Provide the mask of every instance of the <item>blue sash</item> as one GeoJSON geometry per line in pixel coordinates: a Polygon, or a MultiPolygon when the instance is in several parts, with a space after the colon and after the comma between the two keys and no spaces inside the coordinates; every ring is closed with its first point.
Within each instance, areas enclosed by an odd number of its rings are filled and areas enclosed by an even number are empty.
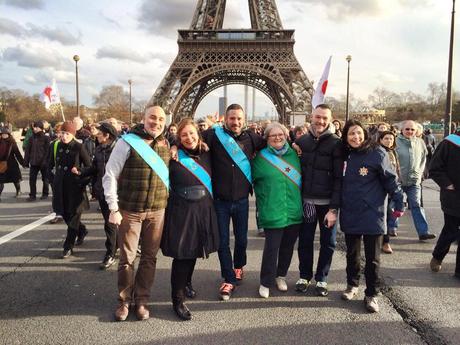
{"type": "Polygon", "coordinates": [[[460,136],[455,134],[450,134],[450,135],[445,138],[445,139],[454,144],[458,146],[460,146],[460,136]]]}
{"type": "Polygon", "coordinates": [[[123,140],[125,140],[142,158],[152,169],[160,178],[167,188],[169,190],[169,170],[167,166],[161,157],[141,138],[133,133],[129,133],[122,136],[123,140]]]}
{"type": "Polygon", "coordinates": [[[278,156],[272,153],[266,148],[260,151],[261,157],[271,164],[277,169],[292,182],[300,189],[301,187],[301,173],[294,167],[278,156]]]}
{"type": "Polygon", "coordinates": [[[252,183],[251,165],[248,158],[233,138],[227,133],[226,133],[222,127],[216,127],[214,130],[219,140],[228,154],[238,167],[243,173],[249,182],[251,185],[252,183]]]}
{"type": "Polygon", "coordinates": [[[204,185],[212,196],[213,194],[211,178],[207,171],[199,164],[193,159],[187,155],[188,154],[179,148],[178,153],[179,163],[183,166],[189,171],[204,185]]]}

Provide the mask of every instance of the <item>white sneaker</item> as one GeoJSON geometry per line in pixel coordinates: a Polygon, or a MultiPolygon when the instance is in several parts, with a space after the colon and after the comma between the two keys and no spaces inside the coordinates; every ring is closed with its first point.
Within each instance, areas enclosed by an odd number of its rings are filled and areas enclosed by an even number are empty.
{"type": "Polygon", "coordinates": [[[358,293],[358,287],[348,286],[347,286],[346,290],[342,292],[341,298],[348,301],[353,299],[358,293]]]}
{"type": "Polygon", "coordinates": [[[268,298],[269,296],[269,288],[262,285],[260,285],[259,289],[259,293],[260,297],[264,298],[268,298]]]}
{"type": "Polygon", "coordinates": [[[285,277],[281,277],[281,276],[275,279],[278,290],[284,292],[288,290],[288,288],[285,277]]]}
{"type": "Polygon", "coordinates": [[[379,308],[378,301],[376,297],[370,297],[366,296],[364,299],[364,301],[366,308],[369,312],[375,313],[379,312],[379,308]]]}

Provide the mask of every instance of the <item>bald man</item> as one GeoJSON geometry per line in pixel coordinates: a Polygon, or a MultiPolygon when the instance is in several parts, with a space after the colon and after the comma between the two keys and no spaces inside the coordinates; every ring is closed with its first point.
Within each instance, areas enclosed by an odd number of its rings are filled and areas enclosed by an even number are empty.
{"type": "Polygon", "coordinates": [[[164,136],[164,132],[166,117],[162,107],[152,106],[146,109],[142,123],[133,127],[130,133],[122,136],[115,146],[106,167],[106,172],[103,178],[103,184],[104,194],[110,211],[109,222],[119,225],[118,236],[118,242],[120,249],[120,259],[118,269],[118,277],[119,303],[115,313],[115,320],[120,321],[126,320],[131,302],[135,303],[136,317],[140,320],[149,319],[149,311],[146,306],[148,302],[156,268],[156,257],[160,244],[163,228],[164,215],[168,197],[169,173],[169,145],[164,136]],[[134,276],[134,263],[139,240],[141,247],[141,257],[137,271],[134,276]]]}
{"type": "MultiPolygon", "coordinates": [[[[427,153],[427,149],[425,144],[422,139],[416,136],[417,128],[417,123],[411,120],[403,121],[402,131],[402,135],[399,135],[396,140],[396,151],[399,157],[400,169],[400,176],[402,188],[407,198],[414,224],[420,240],[423,241],[434,239],[436,235],[429,232],[428,225],[423,207],[421,205],[421,186],[423,174],[425,168],[427,153]]],[[[388,229],[390,234],[395,234],[395,229],[388,229]]]]}

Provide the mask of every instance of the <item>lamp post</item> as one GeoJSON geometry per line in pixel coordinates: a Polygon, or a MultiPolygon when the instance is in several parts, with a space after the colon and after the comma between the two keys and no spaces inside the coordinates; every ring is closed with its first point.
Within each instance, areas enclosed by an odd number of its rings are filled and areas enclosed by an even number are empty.
{"type": "Polygon", "coordinates": [[[129,88],[129,112],[130,126],[132,126],[132,80],[130,79],[128,80],[129,88]]]}
{"type": "Polygon", "coordinates": [[[453,61],[454,39],[455,28],[454,24],[455,20],[455,0],[453,0],[453,5],[451,21],[450,46],[449,54],[448,77],[447,87],[446,104],[446,108],[444,122],[444,135],[445,137],[450,134],[452,117],[452,77],[453,61]]]}
{"type": "Polygon", "coordinates": [[[350,74],[350,63],[352,59],[352,57],[353,56],[349,55],[346,57],[347,65],[348,63],[347,80],[347,85],[346,104],[346,108],[345,121],[348,121],[349,119],[349,92],[350,74]]]}
{"type": "Polygon", "coordinates": [[[78,62],[80,59],[81,58],[77,55],[75,55],[74,54],[73,59],[75,62],[76,80],[76,99],[77,113],[77,117],[80,117],[79,100],[79,88],[78,69],[78,62]]]}

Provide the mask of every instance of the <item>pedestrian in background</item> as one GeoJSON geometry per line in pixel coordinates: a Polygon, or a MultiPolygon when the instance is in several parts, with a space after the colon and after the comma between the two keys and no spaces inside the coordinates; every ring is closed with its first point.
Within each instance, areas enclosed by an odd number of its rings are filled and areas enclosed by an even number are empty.
{"type": "Polygon", "coordinates": [[[4,184],[9,183],[13,183],[16,190],[16,198],[20,197],[21,191],[20,183],[22,178],[18,163],[24,166],[24,160],[13,137],[11,136],[11,132],[8,127],[2,127],[0,130],[0,197],[4,188],[4,184]]]}
{"type": "Polygon", "coordinates": [[[440,187],[440,195],[441,207],[444,214],[444,225],[432,254],[432,258],[430,265],[432,271],[437,272],[441,270],[442,263],[450,248],[451,244],[457,241],[457,248],[455,270],[454,276],[460,279],[460,252],[459,248],[460,240],[460,144],[460,131],[458,128],[455,133],[448,136],[439,144],[433,156],[429,171],[431,177],[440,187]]]}
{"type": "Polygon", "coordinates": [[[115,128],[110,123],[102,123],[98,126],[96,137],[99,145],[96,147],[91,166],[87,168],[84,167],[79,170],[75,166],[72,170],[73,173],[78,175],[82,178],[86,178],[90,177],[94,182],[92,191],[99,204],[104,220],[104,229],[106,236],[105,246],[106,248],[106,252],[100,266],[101,269],[106,269],[115,263],[115,255],[117,247],[117,225],[113,224],[109,222],[110,211],[107,203],[105,200],[102,179],[105,173],[107,163],[118,138],[118,134],[115,128]]]}
{"type": "Polygon", "coordinates": [[[415,228],[421,241],[428,240],[436,238],[436,234],[430,233],[424,210],[421,204],[421,185],[426,162],[427,150],[425,144],[421,138],[416,137],[417,123],[411,120],[403,121],[402,128],[402,134],[396,138],[396,151],[399,157],[400,169],[400,177],[403,191],[406,195],[415,228]]]}
{"type": "Polygon", "coordinates": [[[30,167],[29,181],[30,191],[28,201],[36,201],[36,185],[38,174],[40,171],[43,185],[41,199],[44,200],[48,198],[49,192],[48,165],[49,157],[50,137],[44,134],[44,125],[43,121],[36,121],[33,125],[33,135],[31,136],[25,149],[24,165],[25,169],[30,167]]]}
{"type": "MultiPolygon", "coordinates": [[[[394,202],[388,197],[387,208],[386,231],[383,237],[382,251],[387,254],[392,254],[393,250],[390,245],[390,237],[396,237],[398,224],[397,219],[392,216],[394,208],[394,202]]],[[[396,136],[390,131],[384,131],[380,132],[379,141],[380,145],[387,151],[390,162],[393,169],[397,173],[398,183],[400,180],[400,173],[399,162],[397,154],[395,151],[395,142],[396,136]]]]}
{"type": "Polygon", "coordinates": [[[91,164],[90,158],[83,145],[75,139],[76,131],[75,125],[70,121],[66,121],[61,127],[60,141],[57,143],[55,154],[51,154],[49,158],[48,172],[53,188],[53,209],[55,209],[57,214],[62,216],[67,225],[67,235],[63,247],[63,253],[62,257],[65,259],[72,255],[74,246],[83,244],[85,238],[88,232],[85,226],[81,222],[81,218],[83,211],[89,209],[89,203],[85,189],[87,181],[72,173],[72,169],[75,168],[79,171],[84,167],[89,167],[91,164]]]}

